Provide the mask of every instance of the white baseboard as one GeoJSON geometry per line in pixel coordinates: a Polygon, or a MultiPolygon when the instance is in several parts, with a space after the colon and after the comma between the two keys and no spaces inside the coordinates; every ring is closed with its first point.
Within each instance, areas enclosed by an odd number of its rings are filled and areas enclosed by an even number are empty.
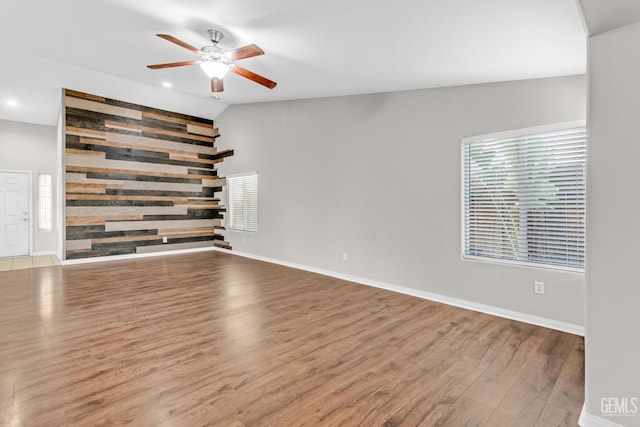
{"type": "Polygon", "coordinates": [[[603,418],[595,416],[586,412],[585,406],[583,406],[578,422],[579,426],[584,427],[625,427],[622,425],[603,418]]]}
{"type": "Polygon", "coordinates": [[[581,336],[585,334],[584,326],[569,323],[532,315],[492,306],[420,290],[401,286],[327,270],[261,256],[216,247],[215,250],[244,257],[276,264],[320,274],[348,281],[392,291],[454,306],[526,323],[544,327],[581,336]]]}
{"type": "Polygon", "coordinates": [[[61,265],[69,265],[102,262],[121,260],[126,260],[142,258],[159,256],[183,254],[197,252],[211,251],[215,249],[214,245],[206,247],[183,249],[168,251],[163,251],[147,253],[142,253],[96,257],[78,259],[66,260],[62,260],[61,265]]]}
{"type": "Polygon", "coordinates": [[[43,251],[33,252],[32,251],[31,256],[38,256],[53,255],[57,255],[57,251],[53,250],[55,251],[43,251]]]}

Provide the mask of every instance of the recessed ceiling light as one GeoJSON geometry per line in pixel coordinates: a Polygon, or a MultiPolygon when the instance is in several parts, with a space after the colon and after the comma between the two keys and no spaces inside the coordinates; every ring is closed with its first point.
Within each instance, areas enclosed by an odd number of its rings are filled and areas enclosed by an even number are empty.
{"type": "Polygon", "coordinates": [[[163,83],[162,81],[162,86],[166,88],[172,88],[172,84],[170,82],[164,81],[163,83]]]}
{"type": "Polygon", "coordinates": [[[13,99],[8,99],[5,101],[5,105],[9,107],[14,108],[18,106],[19,105],[17,101],[13,99]]]}

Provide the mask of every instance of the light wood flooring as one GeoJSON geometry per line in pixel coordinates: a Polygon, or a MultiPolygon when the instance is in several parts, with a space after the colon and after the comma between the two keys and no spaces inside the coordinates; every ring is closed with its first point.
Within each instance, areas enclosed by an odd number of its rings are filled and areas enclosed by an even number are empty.
{"type": "Polygon", "coordinates": [[[297,270],[218,252],[204,252],[186,255],[0,272],[0,425],[7,426],[384,426],[575,426],[584,397],[584,349],[581,337],[297,270]]]}

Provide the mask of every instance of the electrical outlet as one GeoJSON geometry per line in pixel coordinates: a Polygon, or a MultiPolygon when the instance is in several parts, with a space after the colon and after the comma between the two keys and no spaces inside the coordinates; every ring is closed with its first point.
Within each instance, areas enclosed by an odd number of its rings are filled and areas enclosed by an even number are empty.
{"type": "Polygon", "coordinates": [[[544,286],[544,282],[535,281],[534,284],[534,293],[537,294],[543,295],[545,293],[544,286]]]}
{"type": "Polygon", "coordinates": [[[348,261],[349,258],[348,253],[349,252],[343,252],[343,253],[342,257],[343,261],[348,261]]]}

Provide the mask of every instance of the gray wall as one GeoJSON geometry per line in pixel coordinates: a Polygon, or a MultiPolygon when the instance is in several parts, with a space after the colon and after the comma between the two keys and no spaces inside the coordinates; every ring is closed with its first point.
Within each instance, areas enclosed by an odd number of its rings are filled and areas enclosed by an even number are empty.
{"type": "MultiPolygon", "coordinates": [[[[640,42],[640,23],[589,38],[589,148],[588,215],[587,238],[588,244],[586,366],[586,408],[588,413],[600,417],[606,417],[601,412],[601,399],[611,397],[640,399],[640,343],[638,328],[640,324],[640,287],[636,269],[639,259],[640,224],[638,220],[640,209],[640,83],[640,60],[637,53],[640,42]]],[[[640,426],[640,413],[630,416],[609,418],[614,422],[627,426],[640,426]]]]}
{"type": "Polygon", "coordinates": [[[55,127],[0,120],[0,169],[7,170],[32,171],[32,187],[33,211],[31,215],[33,226],[33,252],[55,252],[57,248],[57,224],[55,200],[56,196],[54,187],[53,224],[53,229],[49,232],[38,231],[37,215],[38,173],[51,173],[55,184],[56,176],[56,160],[57,156],[56,145],[57,131],[55,127]]]}
{"type": "Polygon", "coordinates": [[[584,119],[586,112],[585,76],[568,77],[356,96],[231,106],[215,121],[221,132],[218,148],[235,148],[235,156],[219,168],[222,175],[259,170],[259,233],[224,232],[234,250],[453,297],[579,325],[584,325],[584,274],[474,262],[461,260],[461,141],[463,137],[560,122],[584,119]],[[534,280],[543,280],[547,286],[545,296],[533,295],[534,280]],[[349,252],[349,261],[342,261],[342,252],[349,252]]]}

